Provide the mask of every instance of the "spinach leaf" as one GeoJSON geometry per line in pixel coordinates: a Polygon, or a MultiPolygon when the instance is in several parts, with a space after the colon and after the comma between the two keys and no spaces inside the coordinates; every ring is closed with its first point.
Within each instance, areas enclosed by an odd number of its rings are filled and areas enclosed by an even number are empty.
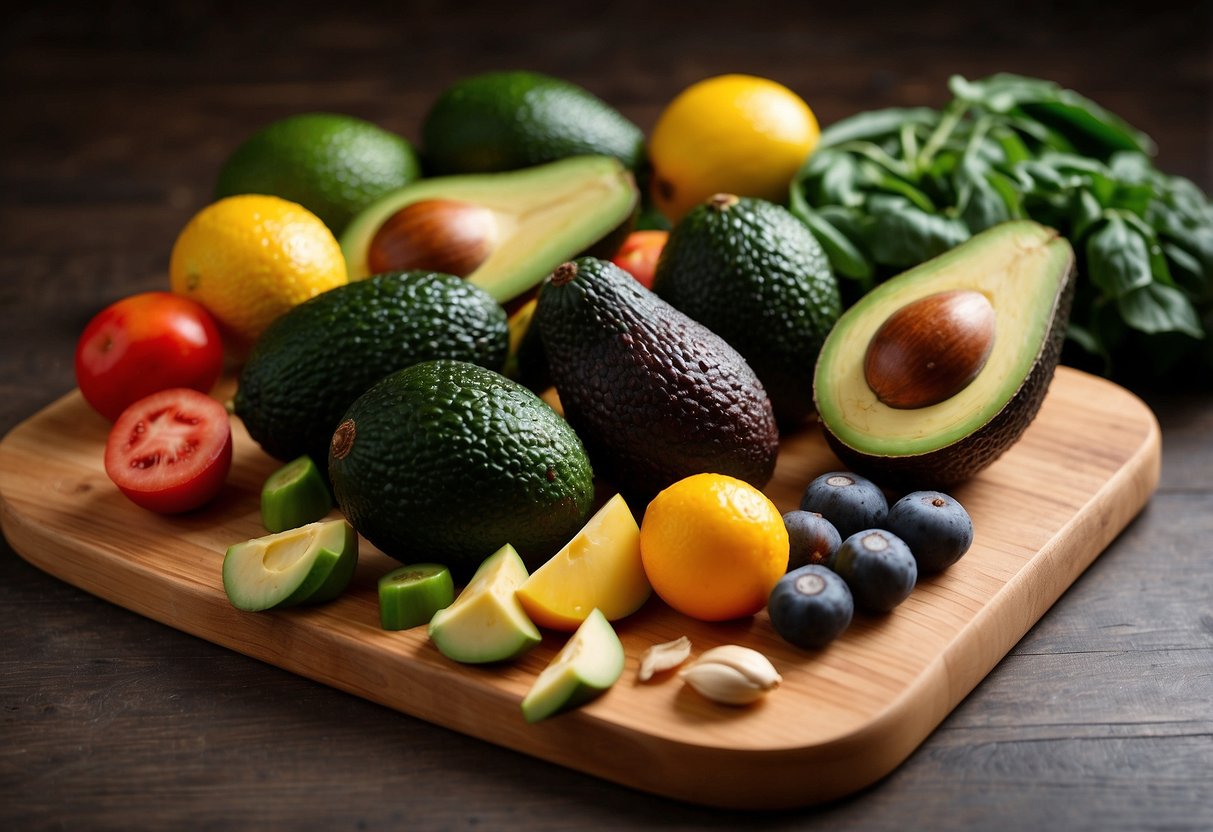
{"type": "Polygon", "coordinates": [[[1156,283],[1150,283],[1127,293],[1117,299],[1117,307],[1123,320],[1129,326],[1144,333],[1180,332],[1198,340],[1204,337],[1204,332],[1195,308],[1185,295],[1177,289],[1156,283]]]}
{"type": "Polygon", "coordinates": [[[896,269],[905,269],[945,252],[971,236],[967,227],[959,220],[924,212],[902,197],[874,196],[868,200],[867,207],[873,221],[868,236],[869,251],[874,262],[896,269]]]}
{"type": "Polygon", "coordinates": [[[860,113],[832,124],[821,132],[818,146],[823,148],[854,141],[874,141],[892,136],[898,136],[903,125],[912,125],[933,126],[938,120],[939,116],[936,110],[925,108],[891,108],[860,113]]]}
{"type": "Polygon", "coordinates": [[[1112,214],[1101,226],[1090,234],[1085,247],[1087,272],[1092,283],[1108,296],[1118,298],[1136,289],[1143,288],[1152,282],[1149,253],[1145,242],[1138,231],[1132,228],[1117,214],[1112,214]]]}

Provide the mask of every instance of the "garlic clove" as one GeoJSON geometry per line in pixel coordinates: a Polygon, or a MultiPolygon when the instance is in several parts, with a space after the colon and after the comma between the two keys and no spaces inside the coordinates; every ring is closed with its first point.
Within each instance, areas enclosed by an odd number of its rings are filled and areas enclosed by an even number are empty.
{"type": "Polygon", "coordinates": [[[709,699],[722,704],[739,705],[749,704],[763,697],[781,683],[782,678],[767,658],[757,651],[738,645],[723,645],[706,651],[694,663],[679,674],[684,681],[699,693],[709,699]]]}
{"type": "Polygon", "coordinates": [[[637,675],[638,680],[642,682],[649,681],[655,674],[672,669],[683,663],[691,654],[691,642],[685,635],[675,640],[650,646],[642,656],[637,675]]]}

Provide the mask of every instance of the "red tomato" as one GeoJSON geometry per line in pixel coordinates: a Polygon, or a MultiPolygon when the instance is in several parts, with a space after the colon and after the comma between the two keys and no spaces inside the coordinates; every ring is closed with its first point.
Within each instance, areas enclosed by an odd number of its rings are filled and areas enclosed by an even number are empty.
{"type": "Polygon", "coordinates": [[[622,246],[612,259],[613,263],[632,274],[640,283],[648,288],[652,287],[654,274],[658,259],[668,239],[668,232],[661,230],[642,230],[630,233],[622,246]]]}
{"type": "Polygon", "coordinates": [[[214,321],[204,308],[190,299],[167,292],[145,292],[119,300],[98,313],[85,328],[78,342],[75,357],[76,379],[82,394],[92,407],[111,421],[115,421],[128,405],[152,393],[171,387],[187,387],[206,392],[214,386],[223,368],[224,353],[220,335],[214,321]]]}
{"type": "Polygon", "coordinates": [[[232,460],[232,440],[229,417],[224,406],[206,394],[187,388],[170,388],[141,399],[123,411],[111,429],[105,450],[105,469],[110,478],[127,497],[140,506],[161,513],[179,513],[197,508],[215,497],[225,482],[232,460]]]}

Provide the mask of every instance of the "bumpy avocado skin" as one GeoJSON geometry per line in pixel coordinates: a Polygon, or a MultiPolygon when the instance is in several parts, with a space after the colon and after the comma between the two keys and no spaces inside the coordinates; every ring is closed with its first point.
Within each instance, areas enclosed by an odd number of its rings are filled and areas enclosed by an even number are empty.
{"type": "Polygon", "coordinates": [[[645,157],[643,132],[607,103],[575,84],[528,70],[491,72],[458,81],[438,97],[422,124],[425,161],[431,175],[513,170],[578,155],[606,155],[615,157],[633,171],[640,167],[645,157]]]}
{"type": "Polygon", "coordinates": [[[534,570],[574,536],[588,518],[594,498],[593,473],[583,445],[565,421],[535,394],[497,373],[466,362],[443,360],[420,363],[388,375],[351,404],[333,438],[328,464],[336,501],[353,527],[379,549],[403,562],[426,560],[446,564],[458,581],[466,581],[484,559],[508,542],[513,545],[529,569],[534,570]]]}
{"type": "Polygon", "coordinates": [[[823,431],[832,450],[854,470],[888,487],[901,489],[948,488],[971,478],[994,462],[1017,441],[1037,415],[1053,378],[1064,342],[1076,284],[1073,260],[1062,280],[1050,330],[1030,371],[1010,401],[989,421],[958,441],[929,453],[903,456],[875,456],[862,453],[842,442],[828,430],[823,431]]]}
{"type": "Polygon", "coordinates": [[[746,359],[766,388],[780,426],[787,430],[800,426],[813,410],[813,375],[815,363],[825,337],[841,313],[840,291],[823,249],[805,225],[783,207],[763,200],[719,195],[696,207],[673,229],[657,267],[653,289],[664,300],[724,338],[746,359]]]}
{"type": "Polygon", "coordinates": [[[613,264],[592,258],[580,258],[560,267],[541,287],[536,316],[551,375],[566,416],[584,442],[599,474],[642,505],[665,486],[692,474],[707,471],[734,476],[761,488],[771,479],[778,448],[778,431],[768,396],[746,361],[720,337],[663,301],[613,264]]]}
{"type": "Polygon", "coordinates": [[[506,311],[483,290],[456,277],[434,272],[390,272],[338,287],[300,304],[275,321],[258,339],[240,373],[233,407],[252,437],[268,454],[285,461],[308,453],[323,473],[326,469],[331,435],[350,404],[375,382],[391,372],[425,360],[446,358],[470,361],[498,371],[502,366],[509,346],[506,311]]]}

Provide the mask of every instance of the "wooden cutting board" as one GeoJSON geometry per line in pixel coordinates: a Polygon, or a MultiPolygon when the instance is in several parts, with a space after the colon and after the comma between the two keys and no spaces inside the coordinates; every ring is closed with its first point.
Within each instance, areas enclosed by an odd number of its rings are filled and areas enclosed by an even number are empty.
{"type": "MultiPolygon", "coordinates": [[[[389,633],[379,628],[375,580],[397,564],[363,541],[358,572],[347,594],[323,607],[246,614],[231,607],[222,590],[220,567],[226,546],[261,534],[258,490],[275,466],[234,419],[235,459],[229,483],[214,504],[188,516],[160,517],[131,505],[108,481],[101,456],[108,425],[73,392],[18,426],[0,444],[0,525],[14,549],[38,568],[113,603],[280,667],[434,723],[636,788],[696,803],[734,807],[777,808],[824,801],[858,790],[892,771],[978,683],[1147,502],[1159,476],[1160,434],[1154,415],[1136,396],[1106,381],[1061,367],[1039,416],[1019,443],[991,468],[953,492],[973,516],[976,534],[970,554],[941,575],[922,580],[908,600],[885,617],[858,616],[843,637],[819,652],[800,651],[776,636],[765,614],[726,624],[699,623],[673,612],[656,599],[617,626],[628,657],[623,677],[606,695],[579,710],[528,726],[520,716],[519,701],[562,643],[561,634],[547,633],[541,645],[509,666],[461,667],[445,659],[428,642],[423,628],[389,633]],[[689,635],[696,653],[723,642],[749,645],[768,655],[784,678],[782,686],[759,704],[741,709],[711,704],[671,675],[647,685],[634,680],[640,655],[647,645],[689,635]]],[[[815,428],[786,439],[768,494],[782,511],[796,507],[803,487],[816,475],[840,467],[815,428]]]]}

